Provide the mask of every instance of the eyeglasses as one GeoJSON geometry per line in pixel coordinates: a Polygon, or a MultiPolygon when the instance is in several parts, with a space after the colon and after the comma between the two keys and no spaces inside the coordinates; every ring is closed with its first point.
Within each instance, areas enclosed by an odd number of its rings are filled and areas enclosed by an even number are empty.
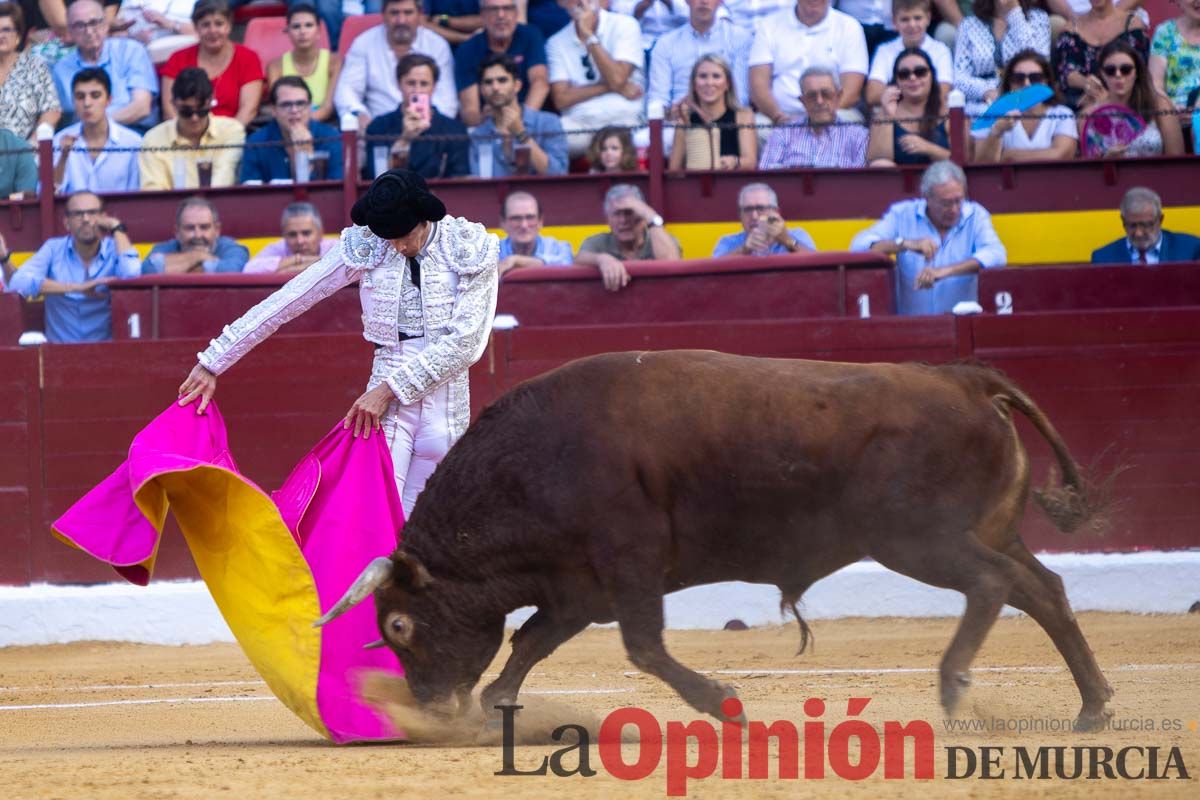
{"type": "Polygon", "coordinates": [[[294,100],[296,101],[283,101],[275,104],[276,108],[286,111],[294,111],[304,109],[311,104],[307,101],[294,100]]]}
{"type": "Polygon", "coordinates": [[[1128,63],[1118,65],[1112,64],[1103,66],[1103,73],[1109,77],[1114,77],[1119,74],[1124,77],[1131,75],[1135,70],[1135,65],[1128,63]]]}
{"type": "Polygon", "coordinates": [[[535,214],[517,214],[515,215],[509,215],[506,219],[507,222],[515,224],[530,223],[536,222],[539,217],[535,214]]]}
{"type": "Polygon", "coordinates": [[[760,214],[770,212],[779,208],[775,205],[748,205],[739,207],[742,214],[760,214]]]}
{"type": "Polygon", "coordinates": [[[914,68],[901,68],[896,71],[896,78],[902,81],[914,78],[921,79],[927,77],[930,73],[929,67],[919,66],[914,68]]]}
{"type": "Polygon", "coordinates": [[[1161,217],[1150,221],[1133,221],[1122,218],[1123,227],[1127,230],[1151,230],[1161,224],[1161,217]]]}
{"type": "Polygon", "coordinates": [[[72,31],[77,33],[79,32],[100,30],[106,21],[103,17],[90,20],[73,22],[68,24],[68,28],[72,31]]]}
{"type": "Polygon", "coordinates": [[[210,110],[207,106],[194,108],[183,106],[184,107],[176,106],[176,111],[179,117],[184,119],[201,118],[206,117],[210,114],[210,110]]]}
{"type": "Polygon", "coordinates": [[[592,81],[596,79],[596,73],[591,63],[589,55],[585,53],[581,57],[581,65],[586,69],[585,77],[588,81],[592,81]]]}
{"type": "Polygon", "coordinates": [[[1022,85],[1026,84],[1037,85],[1043,84],[1047,82],[1045,74],[1041,71],[1035,72],[1017,72],[1010,73],[1010,84],[1015,85],[1022,85]]]}
{"type": "Polygon", "coordinates": [[[516,5],[495,5],[488,7],[481,7],[480,10],[481,15],[515,14],[517,11],[516,5]]]}
{"type": "Polygon", "coordinates": [[[801,95],[801,99],[809,101],[823,100],[827,101],[832,100],[836,97],[836,90],[826,88],[826,89],[817,90],[805,92],[801,95]]]}
{"type": "Polygon", "coordinates": [[[0,27],[0,36],[11,35],[15,35],[17,32],[14,27],[0,27]]]}
{"type": "Polygon", "coordinates": [[[89,216],[100,216],[103,212],[103,208],[96,208],[68,210],[64,213],[68,218],[77,219],[89,216]]]}

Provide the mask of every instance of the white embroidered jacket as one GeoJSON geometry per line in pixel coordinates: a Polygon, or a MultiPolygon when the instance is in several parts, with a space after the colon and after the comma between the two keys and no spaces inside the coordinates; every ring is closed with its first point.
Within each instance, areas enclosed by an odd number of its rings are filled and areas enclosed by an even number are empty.
{"type": "Polygon", "coordinates": [[[469,422],[468,368],[480,358],[488,342],[496,305],[498,240],[480,224],[448,216],[439,222],[421,260],[421,289],[413,284],[407,260],[386,240],[378,238],[363,226],[350,226],[342,231],[341,244],[228,326],[198,357],[201,364],[218,376],[283,325],[343,287],[359,280],[365,339],[389,348],[397,345],[400,330],[425,332],[426,346],[421,352],[401,360],[390,374],[372,376],[371,387],[385,380],[400,404],[415,403],[443,384],[449,382],[449,425],[452,441],[463,435],[469,422]]]}

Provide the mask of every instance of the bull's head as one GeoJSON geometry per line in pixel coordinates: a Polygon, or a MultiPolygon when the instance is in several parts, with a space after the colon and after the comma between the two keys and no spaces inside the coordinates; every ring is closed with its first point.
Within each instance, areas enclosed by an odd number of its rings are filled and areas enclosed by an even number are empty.
{"type": "Polygon", "coordinates": [[[374,593],[378,622],[384,643],[394,651],[403,665],[410,692],[419,703],[437,709],[457,697],[460,713],[466,711],[472,690],[499,648],[503,635],[503,616],[478,614],[473,589],[451,581],[435,580],[415,556],[400,549],[389,558],[380,557],[371,562],[338,602],[313,625],[323,626],[374,593]]]}

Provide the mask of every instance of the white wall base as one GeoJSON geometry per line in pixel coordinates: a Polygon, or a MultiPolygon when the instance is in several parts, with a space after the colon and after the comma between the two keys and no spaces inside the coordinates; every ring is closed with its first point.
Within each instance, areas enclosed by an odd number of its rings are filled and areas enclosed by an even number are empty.
{"type": "MultiPolygon", "coordinates": [[[[0,646],[37,645],[99,640],[181,645],[234,641],[202,582],[156,582],[145,588],[122,583],[87,586],[36,585],[24,587],[0,587],[0,646]]],[[[1039,558],[1063,578],[1074,610],[1146,613],[1183,613],[1200,598],[1200,550],[1111,554],[1046,554],[1039,558]]],[[[866,561],[849,566],[815,584],[805,596],[801,610],[807,620],[846,617],[924,617],[957,616],[963,611],[963,597],[957,593],[929,587],[889,571],[874,562],[866,561]]],[[[684,590],[666,598],[667,627],[679,629],[718,629],[734,617],[752,626],[780,623],[779,592],[774,587],[740,583],[725,583],[684,590]]],[[[520,625],[533,611],[522,608],[509,615],[509,625],[520,625]]]]}

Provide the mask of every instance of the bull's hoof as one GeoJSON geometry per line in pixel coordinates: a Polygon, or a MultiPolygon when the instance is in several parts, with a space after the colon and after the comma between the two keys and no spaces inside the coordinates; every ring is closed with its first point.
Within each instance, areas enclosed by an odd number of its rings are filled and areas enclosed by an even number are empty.
{"type": "Polygon", "coordinates": [[[941,702],[946,717],[952,717],[962,695],[971,682],[968,673],[951,673],[949,676],[943,675],[941,681],[941,702]]]}
{"type": "Polygon", "coordinates": [[[1101,730],[1106,726],[1113,715],[1113,711],[1108,709],[1102,709],[1094,712],[1081,711],[1074,724],[1074,732],[1091,732],[1101,730]]]}

